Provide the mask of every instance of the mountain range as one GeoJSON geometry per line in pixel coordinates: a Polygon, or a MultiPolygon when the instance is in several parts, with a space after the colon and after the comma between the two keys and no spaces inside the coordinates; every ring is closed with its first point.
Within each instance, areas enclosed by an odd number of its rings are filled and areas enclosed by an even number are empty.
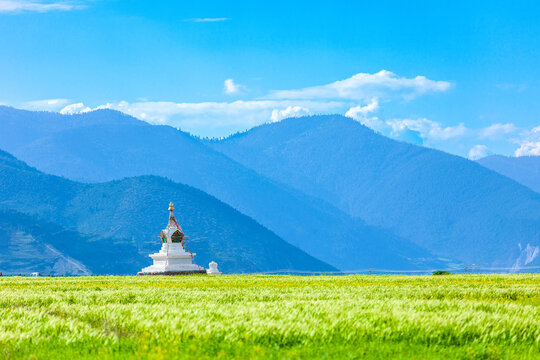
{"type": "Polygon", "coordinates": [[[5,273],[21,273],[29,269],[47,274],[79,274],[83,273],[104,274],[134,274],[144,266],[151,264],[151,259],[146,255],[160,249],[159,231],[168,223],[168,201],[175,202],[177,217],[186,234],[187,248],[197,253],[196,261],[203,266],[213,260],[217,261],[226,273],[273,271],[283,269],[322,271],[335,271],[336,269],[296,248],[256,222],[202,191],[155,176],[141,176],[105,183],[85,184],[42,173],[0,150],[0,205],[3,209],[0,213],[0,239],[3,251],[0,256],[0,269],[5,273]]]}
{"type": "Polygon", "coordinates": [[[141,175],[155,175],[169,178],[176,182],[197,188],[215,197],[255,220],[294,246],[340,270],[350,270],[368,268],[419,269],[444,266],[448,260],[442,260],[410,241],[381,228],[367,225],[362,219],[355,219],[320,198],[307,195],[290,187],[267,178],[233,160],[203,143],[200,139],[168,126],[155,126],[115,111],[103,110],[69,116],[47,112],[35,113],[0,106],[0,122],[4,132],[0,133],[0,146],[31,165],[47,173],[87,182],[107,181],[141,175]]]}
{"type": "Polygon", "coordinates": [[[469,160],[439,151],[389,139],[351,119],[341,116],[311,116],[291,119],[261,126],[223,140],[207,142],[216,150],[269,178],[288,185],[309,195],[319,197],[355,218],[361,218],[371,225],[385,228],[407,239],[435,254],[482,266],[523,266],[522,254],[531,248],[538,249],[540,242],[540,195],[517,183],[469,160]]]}
{"type": "MultiPolygon", "coordinates": [[[[168,126],[151,125],[115,111],[105,110],[73,115],[42,112],[31,112],[0,106],[0,147],[43,172],[87,183],[76,186],[93,187],[85,196],[76,196],[71,201],[94,204],[85,212],[72,213],[73,205],[61,217],[56,210],[36,214],[45,219],[57,223],[85,234],[96,234],[106,237],[118,236],[132,240],[141,252],[161,224],[154,222],[171,196],[171,190],[163,176],[171,179],[170,186],[190,186],[229,205],[285,242],[321,261],[316,267],[330,266],[342,270],[371,268],[402,269],[426,269],[467,264],[482,266],[530,266],[537,263],[540,243],[540,195],[510,179],[471,161],[435,150],[388,139],[351,119],[340,116],[316,116],[286,119],[278,123],[266,124],[221,140],[204,140],[168,126]],[[160,197],[159,203],[133,202],[133,208],[141,207],[139,221],[153,222],[144,235],[139,237],[125,225],[107,222],[113,212],[97,205],[101,187],[112,188],[107,197],[129,190],[133,194],[145,193],[145,200],[160,197]],[[154,185],[146,184],[151,180],[159,183],[154,185]]],[[[36,215],[29,207],[14,206],[21,194],[20,190],[2,205],[20,212],[36,215]]],[[[190,213],[185,213],[184,220],[193,219],[195,226],[201,221],[190,213]]],[[[211,205],[199,213],[211,211],[211,205]]],[[[213,236],[220,237],[220,229],[213,236]]]]}

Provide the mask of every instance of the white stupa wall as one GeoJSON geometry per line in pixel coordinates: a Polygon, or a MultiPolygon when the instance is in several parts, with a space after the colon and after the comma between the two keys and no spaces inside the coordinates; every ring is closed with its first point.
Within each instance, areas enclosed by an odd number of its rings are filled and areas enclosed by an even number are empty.
{"type": "Polygon", "coordinates": [[[181,243],[163,243],[160,252],[149,255],[154,261],[153,265],[142,269],[142,273],[151,273],[174,272],[193,272],[204,271],[205,269],[193,263],[193,257],[196,254],[186,252],[181,243]]]}

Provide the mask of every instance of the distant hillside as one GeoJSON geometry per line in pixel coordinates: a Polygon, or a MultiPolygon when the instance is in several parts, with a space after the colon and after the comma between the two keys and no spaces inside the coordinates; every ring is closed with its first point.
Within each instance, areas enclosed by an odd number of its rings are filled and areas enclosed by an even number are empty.
{"type": "Polygon", "coordinates": [[[522,256],[525,248],[538,248],[540,244],[540,195],[511,180],[468,160],[438,151],[392,140],[378,134],[357,122],[342,116],[314,116],[289,119],[255,128],[247,132],[219,141],[208,142],[213,148],[265,176],[327,201],[354,217],[362,218],[372,225],[384,227],[440,256],[448,256],[469,264],[507,266],[528,264],[532,259],[522,256]]]}
{"type": "Polygon", "coordinates": [[[0,206],[39,217],[31,218],[26,215],[6,212],[0,213],[0,230],[8,248],[17,250],[2,252],[2,266],[5,271],[20,272],[40,267],[44,273],[52,272],[60,273],[62,268],[72,264],[67,273],[76,272],[74,262],[81,265],[81,273],[85,267],[94,273],[135,273],[152,261],[146,255],[160,249],[159,233],[168,221],[168,201],[174,201],[178,220],[186,233],[188,249],[197,253],[196,262],[206,267],[211,260],[216,260],[223,272],[254,272],[287,269],[322,271],[332,271],[336,269],[310,256],[289,244],[253,220],[201,191],[166,179],[153,176],[145,176],[98,184],[83,184],[42,173],[0,150],[0,206]],[[57,249],[63,256],[73,258],[75,262],[58,258],[57,249]],[[46,219],[50,222],[61,225],[45,224],[42,219],[46,219]],[[26,258],[28,264],[21,262],[21,257],[26,258]]]}
{"type": "Polygon", "coordinates": [[[509,157],[498,155],[493,155],[477,160],[478,163],[487,168],[497,172],[522,184],[539,193],[540,193],[540,156],[509,157]]]}
{"type": "Polygon", "coordinates": [[[149,261],[146,257],[138,253],[136,247],[128,243],[120,243],[116,240],[94,235],[85,235],[42,220],[34,216],[25,215],[12,210],[0,209],[0,270],[4,275],[11,274],[17,274],[28,275],[33,272],[38,272],[44,275],[79,275],[102,274],[133,274],[149,261]]]}
{"type": "MultiPolygon", "coordinates": [[[[254,219],[288,242],[315,257],[343,270],[370,268],[411,269],[439,267],[442,262],[424,249],[403,238],[394,235],[391,231],[367,225],[360,219],[354,219],[334,206],[316,196],[307,196],[302,192],[267,178],[233,160],[186,133],[167,126],[153,126],[115,111],[105,110],[70,116],[51,113],[34,113],[0,106],[0,126],[8,131],[0,133],[0,146],[42,171],[84,181],[105,181],[140,175],[158,175],[195,187],[215,197],[254,219]]],[[[166,204],[170,194],[157,188],[147,194],[149,198],[163,196],[166,204]]],[[[162,211],[161,204],[156,202],[157,211],[162,211]]],[[[140,188],[151,189],[146,184],[140,188]]],[[[55,216],[54,210],[47,216],[55,216]]]]}

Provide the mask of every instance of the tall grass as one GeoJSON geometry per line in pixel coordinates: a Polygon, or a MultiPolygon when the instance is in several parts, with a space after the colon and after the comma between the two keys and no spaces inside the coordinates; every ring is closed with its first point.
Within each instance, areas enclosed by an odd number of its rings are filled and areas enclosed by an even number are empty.
{"type": "Polygon", "coordinates": [[[514,275],[398,276],[259,276],[255,275],[156,277],[0,278],[0,358],[72,358],[76,357],[125,358],[358,358],[476,358],[481,359],[540,358],[540,275],[514,275]]]}

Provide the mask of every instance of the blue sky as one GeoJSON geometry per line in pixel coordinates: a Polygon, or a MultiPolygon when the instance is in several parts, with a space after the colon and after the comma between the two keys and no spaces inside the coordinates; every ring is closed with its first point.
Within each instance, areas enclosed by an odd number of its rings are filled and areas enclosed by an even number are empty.
{"type": "Polygon", "coordinates": [[[195,2],[157,1],[24,1],[0,0],[0,103],[22,108],[69,112],[86,111],[100,107],[119,109],[152,123],[169,124],[202,136],[222,136],[266,122],[303,114],[334,113],[346,114],[388,136],[474,158],[492,153],[511,155],[540,155],[540,5],[534,1],[452,1],[442,2],[388,1],[366,2],[334,1],[199,1],[195,2]]]}

